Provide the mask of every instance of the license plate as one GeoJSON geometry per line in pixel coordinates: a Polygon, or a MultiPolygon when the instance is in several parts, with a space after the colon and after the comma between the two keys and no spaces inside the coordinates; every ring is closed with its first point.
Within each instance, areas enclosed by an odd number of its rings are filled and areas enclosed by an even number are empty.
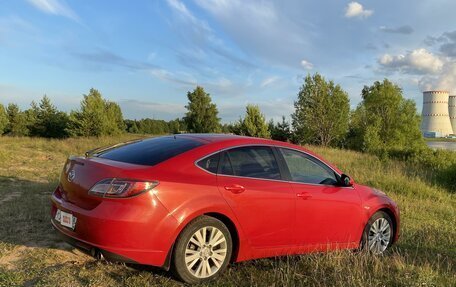
{"type": "Polygon", "coordinates": [[[77,218],[71,214],[60,210],[58,209],[55,216],[55,220],[56,220],[63,226],[68,227],[74,230],[76,225],[77,218]]]}

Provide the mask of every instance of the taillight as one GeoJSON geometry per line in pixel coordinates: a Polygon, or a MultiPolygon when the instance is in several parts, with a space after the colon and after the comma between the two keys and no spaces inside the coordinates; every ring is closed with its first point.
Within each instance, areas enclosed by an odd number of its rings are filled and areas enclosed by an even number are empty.
{"type": "Polygon", "coordinates": [[[157,186],[160,183],[157,181],[142,181],[126,179],[121,179],[111,178],[102,180],[97,183],[89,190],[89,194],[102,197],[107,197],[120,198],[131,197],[142,193],[150,190],[157,186]]]}
{"type": "Polygon", "coordinates": [[[54,196],[59,199],[62,199],[62,189],[60,185],[58,185],[55,190],[54,192],[54,196]]]}

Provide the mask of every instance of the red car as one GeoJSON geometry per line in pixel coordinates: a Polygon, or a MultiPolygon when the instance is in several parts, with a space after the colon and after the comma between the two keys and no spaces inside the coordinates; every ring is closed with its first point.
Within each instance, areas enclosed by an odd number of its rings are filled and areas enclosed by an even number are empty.
{"type": "Polygon", "coordinates": [[[52,225],[71,243],[98,258],[171,268],[180,279],[191,284],[212,279],[221,273],[229,263],[259,258],[340,249],[357,249],[362,247],[376,254],[381,254],[398,239],[399,231],[399,211],[397,205],[381,191],[355,183],[338,169],[311,152],[299,146],[265,139],[215,134],[187,134],[139,140],[89,152],[83,157],[70,157],[65,164],[58,186],[52,196],[52,225]]]}

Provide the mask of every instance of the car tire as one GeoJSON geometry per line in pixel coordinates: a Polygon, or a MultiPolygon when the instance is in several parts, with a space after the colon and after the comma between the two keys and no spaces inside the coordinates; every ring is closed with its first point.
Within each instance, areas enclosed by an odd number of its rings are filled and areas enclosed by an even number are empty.
{"type": "Polygon", "coordinates": [[[386,212],[380,211],[374,214],[369,220],[364,229],[362,238],[361,243],[361,250],[377,255],[381,255],[392,245],[394,233],[394,226],[390,216],[386,212]]]}
{"type": "Polygon", "coordinates": [[[192,284],[197,283],[206,282],[214,279],[222,273],[227,267],[230,262],[233,248],[232,243],[232,238],[230,232],[223,222],[215,218],[208,216],[200,216],[189,223],[182,231],[178,237],[174,246],[172,261],[172,270],[175,276],[184,282],[192,284]]]}

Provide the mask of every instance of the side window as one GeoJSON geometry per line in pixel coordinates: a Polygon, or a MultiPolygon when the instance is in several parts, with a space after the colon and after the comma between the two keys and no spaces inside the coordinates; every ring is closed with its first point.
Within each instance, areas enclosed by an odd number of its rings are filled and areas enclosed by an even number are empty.
{"type": "Polygon", "coordinates": [[[217,154],[212,155],[201,160],[197,162],[197,165],[202,168],[212,173],[217,173],[219,163],[220,153],[215,153],[217,154]]]}
{"type": "Polygon", "coordinates": [[[327,166],[316,159],[310,156],[295,150],[281,148],[280,150],[284,158],[289,170],[291,177],[292,181],[304,183],[318,184],[335,185],[338,183],[335,173],[327,166]]]}
{"type": "Polygon", "coordinates": [[[221,158],[223,158],[221,163],[220,174],[230,175],[234,175],[233,170],[230,159],[227,153],[225,153],[225,155],[221,158]]]}
{"type": "Polygon", "coordinates": [[[231,149],[226,152],[224,158],[221,168],[220,173],[230,175],[246,177],[269,179],[281,179],[279,168],[271,147],[261,146],[256,147],[244,147],[231,149]]]}

